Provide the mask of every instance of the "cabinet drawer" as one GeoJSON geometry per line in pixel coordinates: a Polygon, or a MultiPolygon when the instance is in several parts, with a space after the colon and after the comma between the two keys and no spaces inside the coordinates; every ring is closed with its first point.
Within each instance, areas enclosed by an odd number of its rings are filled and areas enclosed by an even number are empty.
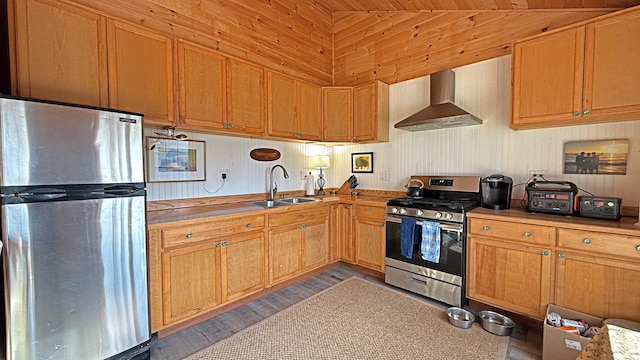
{"type": "Polygon", "coordinates": [[[516,223],[503,221],[480,219],[469,219],[469,233],[478,235],[498,238],[502,238],[506,240],[517,241],[523,241],[529,243],[548,245],[552,245],[552,228],[546,226],[516,223]]]}
{"type": "Polygon", "coordinates": [[[314,205],[316,206],[311,206],[298,210],[291,210],[286,212],[273,214],[269,214],[269,228],[287,225],[297,224],[309,222],[315,219],[327,217],[329,213],[328,209],[328,205],[314,205]]]}
{"type": "Polygon", "coordinates": [[[250,231],[258,229],[263,229],[265,225],[265,219],[264,215],[258,215],[215,221],[209,221],[197,224],[173,227],[173,228],[162,229],[162,233],[163,247],[174,246],[189,243],[203,241],[250,231]]]}
{"type": "Polygon", "coordinates": [[[558,231],[558,245],[565,248],[597,253],[628,257],[638,259],[640,259],[640,237],[594,232],[560,228],[558,231]]]}
{"type": "Polygon", "coordinates": [[[355,205],[355,216],[361,218],[367,218],[377,220],[383,220],[385,217],[385,213],[386,207],[379,207],[360,205],[355,205]]]}

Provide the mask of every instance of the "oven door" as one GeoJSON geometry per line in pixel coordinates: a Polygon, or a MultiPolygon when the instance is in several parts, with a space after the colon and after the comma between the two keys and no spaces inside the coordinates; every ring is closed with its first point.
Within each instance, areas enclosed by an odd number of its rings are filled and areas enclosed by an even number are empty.
{"type": "Polygon", "coordinates": [[[386,218],[386,257],[392,259],[407,263],[411,263],[426,268],[435,270],[463,278],[464,271],[465,247],[465,237],[463,224],[446,222],[439,222],[441,242],[440,251],[440,258],[438,263],[433,262],[423,259],[421,251],[422,233],[422,222],[417,220],[414,235],[414,242],[412,257],[408,258],[402,255],[400,246],[401,228],[402,217],[388,215],[386,218]]]}

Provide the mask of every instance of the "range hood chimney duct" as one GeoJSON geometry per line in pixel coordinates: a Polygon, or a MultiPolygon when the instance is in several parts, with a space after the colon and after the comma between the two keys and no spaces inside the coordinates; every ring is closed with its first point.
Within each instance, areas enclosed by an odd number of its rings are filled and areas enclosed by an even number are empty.
{"type": "Polygon", "coordinates": [[[444,70],[430,75],[430,105],[405,119],[395,124],[395,128],[410,131],[421,131],[482,124],[482,120],[454,104],[455,92],[455,73],[451,70],[444,70]]]}

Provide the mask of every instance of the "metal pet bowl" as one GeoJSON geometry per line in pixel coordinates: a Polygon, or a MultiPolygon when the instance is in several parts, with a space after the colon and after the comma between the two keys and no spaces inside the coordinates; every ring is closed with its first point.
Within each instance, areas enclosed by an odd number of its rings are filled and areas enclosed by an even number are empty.
{"type": "Polygon", "coordinates": [[[496,335],[503,336],[507,336],[511,335],[512,331],[515,326],[515,322],[510,318],[495,312],[491,311],[482,311],[478,313],[482,321],[482,325],[483,329],[487,331],[496,335]]]}
{"type": "Polygon", "coordinates": [[[475,320],[475,316],[470,312],[461,308],[457,307],[452,307],[447,309],[447,313],[449,322],[455,326],[460,328],[467,329],[471,327],[475,320]]]}

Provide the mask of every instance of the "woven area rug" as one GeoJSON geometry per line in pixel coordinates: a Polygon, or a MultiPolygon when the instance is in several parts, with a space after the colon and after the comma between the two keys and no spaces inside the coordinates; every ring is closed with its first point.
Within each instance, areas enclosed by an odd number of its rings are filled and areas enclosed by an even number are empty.
{"type": "Polygon", "coordinates": [[[509,338],[494,335],[485,331],[476,323],[469,329],[461,329],[449,324],[445,310],[406,295],[400,292],[354,277],[344,281],[243,330],[189,357],[190,360],[233,359],[456,359],[505,359],[509,338]]]}

